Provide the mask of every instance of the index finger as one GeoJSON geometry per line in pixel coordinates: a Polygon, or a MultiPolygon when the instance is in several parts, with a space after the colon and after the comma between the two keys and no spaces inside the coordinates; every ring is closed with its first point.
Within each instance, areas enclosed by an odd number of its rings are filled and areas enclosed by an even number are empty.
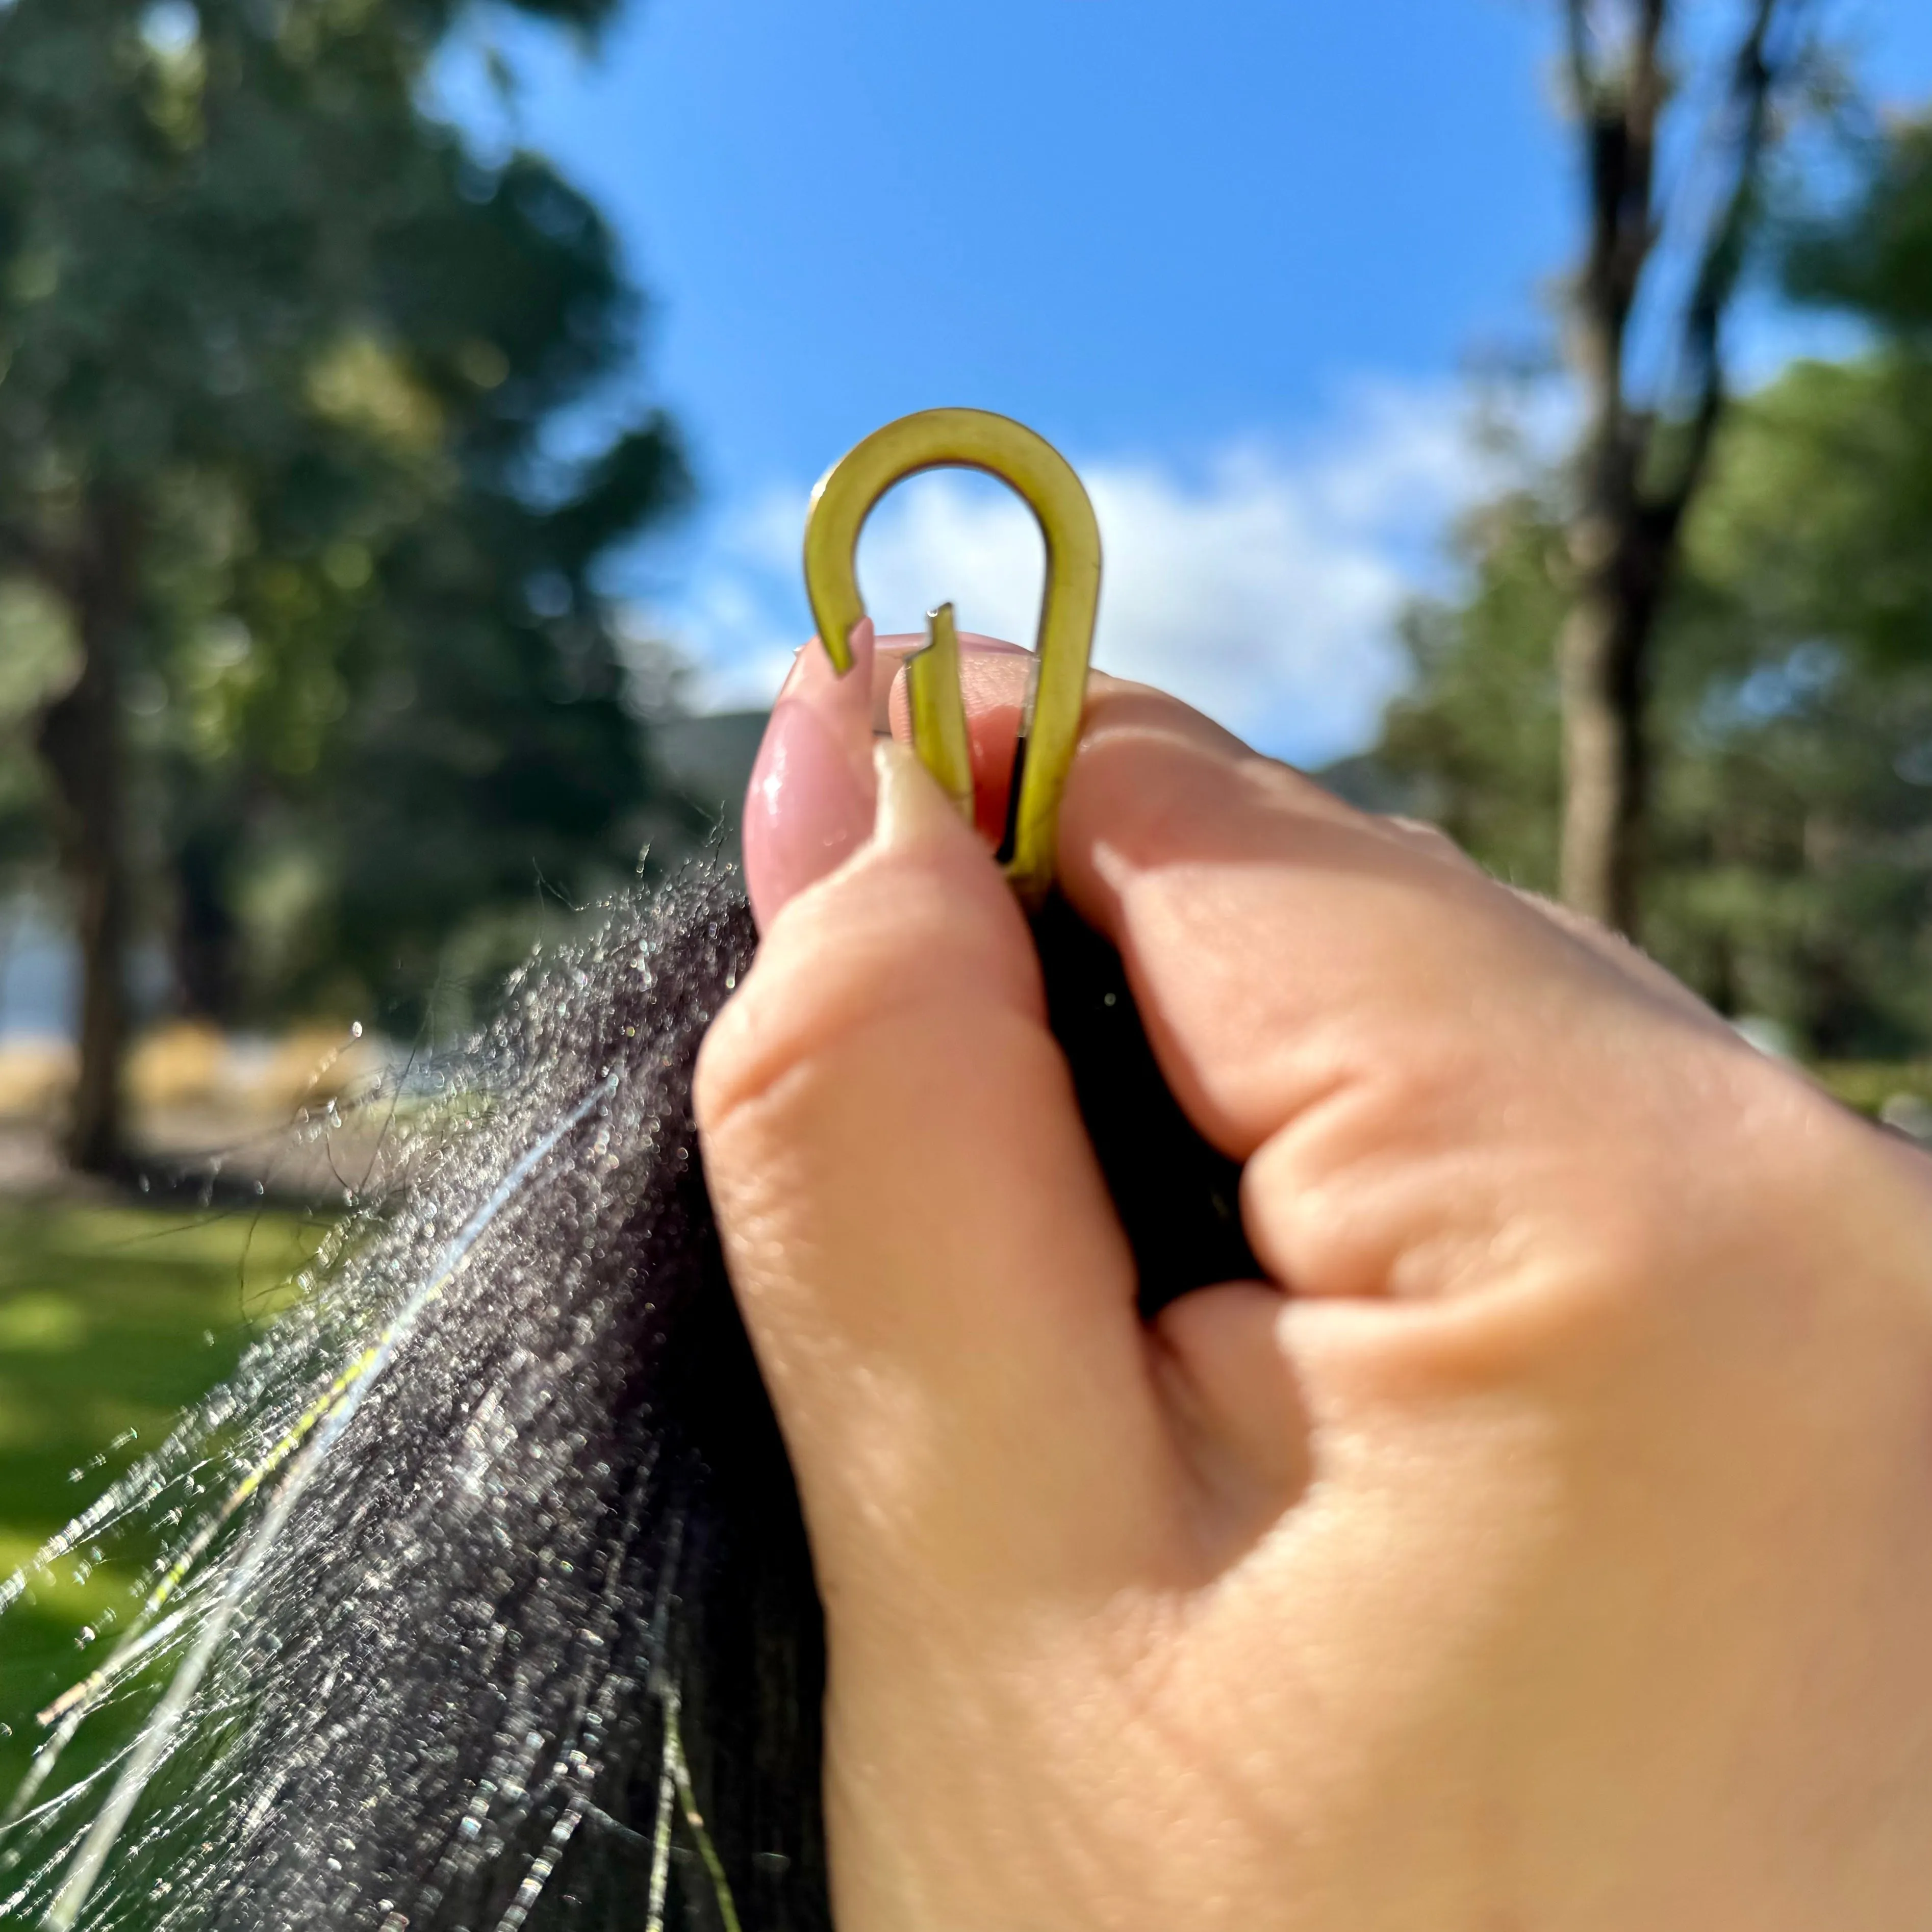
{"type": "MultiPolygon", "coordinates": [[[[1583,934],[1488,878],[1448,844],[1406,824],[1358,811],[1288,766],[1259,755],[1180,701],[1149,688],[1096,676],[1059,823],[1058,884],[1078,912],[1118,947],[1168,1084],[1199,1130],[1226,1153],[1243,1160],[1323,1094],[1427,1064],[1448,1076],[1510,1067],[1541,1076],[1550,1037],[1603,1022],[1604,1002],[1729,1037],[1721,1024],[1634,952],[1622,963],[1606,936],[1583,934]]],[[[966,688],[982,788],[998,788],[1017,727],[1024,667],[1000,658],[979,664],[966,688]]]]}

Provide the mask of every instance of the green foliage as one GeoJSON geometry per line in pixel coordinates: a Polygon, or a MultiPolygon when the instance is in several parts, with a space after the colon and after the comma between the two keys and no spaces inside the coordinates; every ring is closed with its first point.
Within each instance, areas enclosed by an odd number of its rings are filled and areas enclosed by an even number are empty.
{"type": "MultiPolygon", "coordinates": [[[[1848,365],[1799,364],[1736,409],[1724,430],[1662,626],[1654,705],[1659,760],[1643,928],[1650,948],[1724,1010],[1776,1018],[1811,1052],[1835,1058],[1892,1056],[1932,1045],[1932,368],[1889,349],[1848,365]]],[[[1528,493],[1496,506],[1467,532],[1472,588],[1460,602],[1419,606],[1406,626],[1415,676],[1409,692],[1391,707],[1377,758],[1414,788],[1414,801],[1503,877],[1540,891],[1553,886],[1559,752],[1552,650],[1564,598],[1564,568],[1554,507],[1528,493]]]]}
{"type": "Polygon", "coordinates": [[[1711,671],[1666,777],[1667,878],[1660,883],[1660,934],[1681,948],[1702,947],[1700,975],[1722,996],[1787,1020],[1813,1051],[1833,1058],[1898,1053],[1932,1040],[1932,364],[1887,349],[1850,364],[1796,366],[1736,417],[1690,547],[1691,583],[1708,589],[1700,658],[1711,671]]]}
{"type": "MultiPolygon", "coordinates": [[[[523,945],[539,879],[574,898],[629,870],[653,822],[653,788],[601,572],[611,548],[677,505],[686,486],[676,437],[661,418],[634,422],[584,464],[561,465],[546,454],[561,412],[583,410],[631,358],[640,308],[597,210],[535,156],[485,170],[419,106],[425,64],[463,9],[460,0],[215,0],[146,8],[130,0],[19,0],[0,14],[0,630],[23,584],[80,609],[106,563],[104,530],[132,529],[136,613],[124,640],[138,848],[149,927],[171,934],[188,1001],[226,1018],[318,1004],[408,1016],[455,951],[490,971],[523,945]]],[[[0,838],[28,848],[24,711],[10,729],[0,692],[0,838]]],[[[522,0],[524,10],[590,30],[615,0],[522,0]]]]}
{"type": "Polygon", "coordinates": [[[1823,1085],[1844,1104],[1870,1117],[1884,1118],[1888,1109],[1898,1110],[1900,1101],[1918,1103],[1906,1114],[1916,1124],[1926,1118],[1918,1109],[1932,1108],[1932,1063],[1886,1062],[1828,1062],[1816,1065],[1811,1070],[1823,1085]]]}
{"type": "Polygon", "coordinates": [[[1732,421],[1717,480],[1697,530],[1696,568],[1726,586],[1739,627],[1764,650],[1781,651],[1820,638],[1840,641],[1878,670],[1907,670],[1932,654],[1932,354],[1893,343],[1846,364],[1801,363],[1750,402],[1732,421]]]}
{"type": "Polygon", "coordinates": [[[44,862],[45,856],[39,785],[31,741],[31,725],[46,698],[73,676],[74,646],[65,608],[58,599],[31,578],[0,576],[0,882],[44,862]]]}
{"type": "MultiPolygon", "coordinates": [[[[1775,1019],[1811,1054],[1838,1061],[1890,1061],[1932,1048],[1932,124],[1898,128],[1850,205],[1802,232],[1792,259],[1795,291],[1856,310],[1874,328],[1873,346],[1850,362],[1798,363],[1727,414],[1660,623],[1653,705],[1658,766],[1642,926],[1648,946],[1725,1011],[1775,1019]]],[[[1561,479],[1492,506],[1462,533],[1469,586],[1460,600],[1418,605],[1404,630],[1415,676],[1390,711],[1376,760],[1482,860],[1516,882],[1547,891],[1554,883],[1560,752],[1552,651],[1569,590],[1558,513],[1561,479]]]]}
{"type": "Polygon", "coordinates": [[[1552,892],[1556,878],[1556,830],[1560,794],[1558,700],[1552,646],[1564,602],[1554,567],[1562,537],[1546,508],[1532,496],[1515,495],[1485,510],[1460,533],[1460,544],[1474,563],[1472,594],[1460,605],[1420,601],[1405,613],[1401,633],[1414,674],[1405,694],[1393,701],[1386,713],[1377,761],[1415,788],[1408,808],[1431,818],[1500,876],[1533,891],[1552,892]]]}
{"type": "Polygon", "coordinates": [[[1871,161],[1862,193],[1848,214],[1814,219],[1800,227],[1788,256],[1786,280],[1793,293],[1802,299],[1852,310],[1894,335],[1916,337],[1922,347],[1932,337],[1932,119],[1896,124],[1871,161]]]}

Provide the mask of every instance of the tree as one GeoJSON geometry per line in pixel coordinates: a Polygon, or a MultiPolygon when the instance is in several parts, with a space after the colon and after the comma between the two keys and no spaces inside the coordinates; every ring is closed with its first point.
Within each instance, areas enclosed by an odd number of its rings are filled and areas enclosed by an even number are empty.
{"type": "MultiPolygon", "coordinates": [[[[364,968],[392,941],[506,886],[506,873],[602,847],[649,790],[597,569],[608,550],[676,498],[683,474],[668,427],[653,419],[626,430],[580,472],[554,475],[542,458],[546,426],[622,362],[635,308],[596,211],[532,158],[493,176],[419,106],[423,71],[464,0],[16,0],[0,12],[0,577],[38,586],[64,619],[74,674],[40,710],[34,734],[83,962],[80,1067],[70,1152],[92,1168],[118,1161],[126,952],[149,878],[166,878],[188,996],[219,1009],[237,998],[233,926],[244,860],[302,847],[311,859],[310,943],[283,964],[290,986],[319,967],[326,926],[364,968]],[[463,825],[499,844],[494,861],[458,857],[463,825]]],[[[526,12],[594,28],[615,0],[518,0],[526,12]]]]}
{"type": "Polygon", "coordinates": [[[385,244],[383,355],[361,338],[326,364],[332,407],[368,416],[368,437],[391,418],[407,433],[381,494],[363,490],[352,524],[317,495],[312,451],[287,485],[256,483],[248,512],[262,536],[236,556],[184,530],[175,554],[190,559],[171,603],[182,622],[167,665],[172,691],[147,734],[165,758],[171,848],[180,855],[179,976],[190,1005],[216,1018],[262,1017],[296,1004],[368,1012],[408,1025],[454,957],[487,975],[526,949],[529,904],[540,887],[575,896],[634,868],[640,845],[685,828],[654,795],[598,571],[613,546],[678,500],[684,475],[668,428],[653,419],[584,466],[533,490],[544,428],[558,409],[627,354],[635,322],[603,224],[544,166],[524,157],[490,181],[458,178],[385,244]],[[418,421],[434,433],[412,449],[418,421]]]}
{"type": "Polygon", "coordinates": [[[1558,645],[1564,762],[1560,884],[1569,903],[1618,928],[1634,931],[1652,776],[1647,723],[1657,628],[1685,518],[1699,489],[1725,398],[1721,324],[1736,286],[1760,199],[1764,161],[1780,105],[1808,72],[1805,0],[1742,0],[1744,20],[1727,62],[1728,81],[1703,158],[1718,176],[1690,238],[1688,292],[1665,334],[1673,347],[1666,370],[1646,393],[1635,381],[1633,322],[1663,243],[1672,242],[1658,182],[1664,118],[1673,93],[1671,0],[1564,0],[1567,86],[1580,141],[1588,225],[1583,260],[1568,290],[1568,343],[1586,417],[1565,524],[1570,588],[1558,645]]]}
{"type": "MultiPolygon", "coordinates": [[[[1901,127],[1875,160],[1866,190],[1799,230],[1790,266],[1795,290],[1850,308],[1873,328],[1871,346],[1844,363],[1800,362],[1731,406],[1713,439],[1703,487],[1683,526],[1681,562],[1657,613],[1653,722],[1658,749],[1644,918],[1650,948],[1726,1012],[1775,1018],[1808,1053],[1826,1058],[1892,1057],[1932,1048],[1932,128],[1901,127]]],[[[1504,877],[1546,892],[1558,882],[1559,681],[1542,647],[1568,591],[1564,482],[1547,478],[1484,510],[1462,533],[1472,572],[1465,597],[1416,607],[1405,627],[1416,677],[1388,715],[1377,764],[1504,877]]]]}

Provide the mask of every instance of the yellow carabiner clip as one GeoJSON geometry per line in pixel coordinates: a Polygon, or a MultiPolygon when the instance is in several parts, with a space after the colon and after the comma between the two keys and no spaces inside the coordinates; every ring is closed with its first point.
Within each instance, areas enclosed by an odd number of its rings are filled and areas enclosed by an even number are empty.
{"type": "MultiPolygon", "coordinates": [[[[804,534],[806,586],[820,638],[840,675],[851,668],[850,631],[866,615],[856,580],[856,545],[867,517],[889,489],[914,474],[938,467],[976,468],[1005,482],[1029,505],[1045,539],[1047,570],[1038,637],[1015,764],[1006,834],[999,854],[1010,882],[1027,904],[1038,906],[1052,885],[1058,812],[1078,742],[1099,596],[1101,556],[1098,526],[1085,490],[1068,462],[1039,434],[1008,418],[976,410],[940,407],[898,418],[865,438],[827,472],[814,490],[804,534]]],[[[970,817],[972,802],[970,754],[951,605],[931,614],[927,646],[908,660],[908,676],[914,746],[928,770],[970,817]]]]}

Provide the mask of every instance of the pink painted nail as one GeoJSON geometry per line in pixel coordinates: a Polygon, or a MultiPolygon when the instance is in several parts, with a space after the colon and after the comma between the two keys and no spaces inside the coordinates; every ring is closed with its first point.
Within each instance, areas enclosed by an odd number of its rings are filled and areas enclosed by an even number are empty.
{"type": "Polygon", "coordinates": [[[872,767],[873,628],[868,620],[855,628],[850,641],[856,662],[844,678],[836,675],[823,649],[815,640],[803,649],[776,704],[754,769],[746,803],[743,838],[746,884],[754,917],[764,931],[787,901],[833,869],[870,836],[874,815],[875,783],[872,767]]]}

